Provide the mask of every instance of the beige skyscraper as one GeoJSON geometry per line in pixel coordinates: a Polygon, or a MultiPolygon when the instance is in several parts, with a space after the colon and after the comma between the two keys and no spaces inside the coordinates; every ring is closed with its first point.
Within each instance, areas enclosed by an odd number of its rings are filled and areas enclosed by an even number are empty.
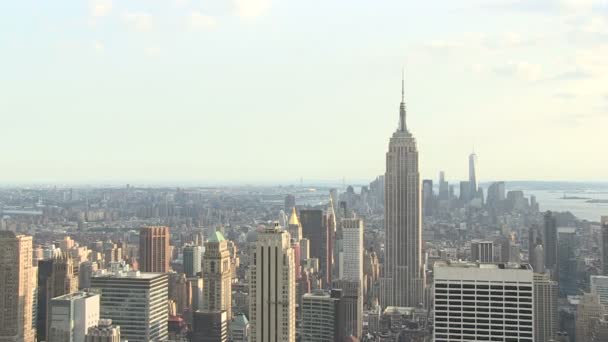
{"type": "Polygon", "coordinates": [[[274,226],[258,233],[255,251],[252,256],[253,261],[250,267],[250,308],[251,342],[295,342],[295,316],[296,294],[294,266],[295,267],[294,252],[291,246],[289,233],[282,230],[276,222],[274,226]]]}
{"type": "Polygon", "coordinates": [[[416,306],[423,302],[423,294],[425,286],[425,277],[421,255],[421,200],[420,179],[416,139],[408,130],[406,124],[406,107],[402,87],[402,100],[400,106],[400,121],[398,129],[392,135],[386,155],[385,190],[385,233],[386,255],[384,271],[384,276],[381,282],[381,303],[383,307],[390,306],[416,306]]]}
{"type": "Polygon", "coordinates": [[[14,341],[33,342],[35,333],[32,328],[32,313],[33,305],[32,287],[34,283],[31,278],[34,274],[32,268],[32,236],[18,235],[10,231],[0,231],[0,277],[1,281],[0,288],[0,342],[14,341]]]}
{"type": "Polygon", "coordinates": [[[592,328],[594,321],[603,317],[605,313],[603,305],[601,305],[599,295],[592,293],[584,293],[577,307],[575,327],[576,342],[591,342],[592,328]]]}
{"type": "Polygon", "coordinates": [[[551,280],[549,274],[542,274],[534,273],[534,331],[535,337],[534,341],[539,342],[548,342],[556,337],[558,326],[558,286],[557,282],[551,280]]]}
{"type": "Polygon", "coordinates": [[[38,303],[38,305],[45,305],[46,309],[46,336],[49,337],[50,319],[50,301],[54,298],[77,292],[79,288],[79,266],[75,262],[68,254],[62,252],[53,258],[51,274],[46,284],[46,303],[38,303]]]}
{"type": "Polygon", "coordinates": [[[229,321],[232,317],[232,312],[231,281],[232,277],[230,253],[227,242],[220,231],[214,231],[205,244],[203,275],[203,298],[202,311],[225,311],[229,321]]]}

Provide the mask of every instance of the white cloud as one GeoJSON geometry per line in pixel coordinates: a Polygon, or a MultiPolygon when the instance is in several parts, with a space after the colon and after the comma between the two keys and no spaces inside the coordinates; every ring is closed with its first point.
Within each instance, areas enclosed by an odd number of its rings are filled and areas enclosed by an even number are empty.
{"type": "Polygon", "coordinates": [[[235,0],[236,12],[238,16],[247,18],[256,17],[263,15],[268,12],[271,6],[271,0],[235,0]]]}
{"type": "Polygon", "coordinates": [[[111,0],[94,0],[90,2],[91,8],[91,12],[92,16],[97,17],[105,16],[109,14],[112,10],[113,4],[111,0]]]}
{"type": "Polygon", "coordinates": [[[151,14],[140,12],[135,13],[129,12],[125,12],[123,15],[123,20],[132,28],[137,31],[143,32],[151,30],[153,27],[153,18],[151,14]]]}
{"type": "Polygon", "coordinates": [[[217,25],[217,21],[214,17],[205,15],[198,11],[192,11],[188,18],[188,23],[190,28],[195,29],[202,29],[209,30],[214,29],[217,25]]]}
{"type": "Polygon", "coordinates": [[[188,4],[189,6],[190,0],[175,0],[175,4],[179,7],[186,7],[188,4]]]}
{"type": "Polygon", "coordinates": [[[494,71],[498,74],[508,76],[513,76],[525,81],[533,82],[539,80],[541,76],[541,69],[540,65],[527,62],[510,62],[503,65],[494,68],[494,71]]]}
{"type": "Polygon", "coordinates": [[[94,50],[99,53],[102,53],[105,49],[105,47],[103,43],[99,41],[95,41],[93,45],[94,50]]]}
{"type": "Polygon", "coordinates": [[[144,53],[149,56],[156,56],[160,54],[161,50],[158,46],[149,46],[144,49],[144,53]]]}

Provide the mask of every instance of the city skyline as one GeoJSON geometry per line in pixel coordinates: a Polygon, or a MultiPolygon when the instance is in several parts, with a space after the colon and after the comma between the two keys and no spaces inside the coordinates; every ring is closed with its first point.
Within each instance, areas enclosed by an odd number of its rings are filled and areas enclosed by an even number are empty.
{"type": "Polygon", "coordinates": [[[3,96],[0,109],[7,116],[1,141],[11,147],[0,162],[4,183],[72,182],[93,183],[149,182],[282,183],[299,179],[372,179],[383,172],[382,152],[396,124],[391,120],[399,94],[400,70],[405,66],[407,103],[411,113],[410,122],[420,142],[422,178],[434,178],[443,169],[450,179],[467,179],[466,157],[476,146],[478,180],[604,180],[608,165],[597,161],[603,145],[602,128],[607,124],[605,83],[608,67],[601,57],[608,47],[604,33],[607,22],[600,1],[541,1],[529,6],[517,1],[497,1],[493,6],[481,1],[455,1],[448,4],[414,4],[391,1],[372,9],[364,1],[350,3],[345,18],[342,4],[310,2],[301,5],[285,1],[155,1],[145,2],[100,0],[58,5],[28,1],[7,3],[1,17],[8,29],[1,33],[6,69],[0,87],[3,96]],[[295,137],[287,144],[278,144],[274,136],[283,131],[295,137]],[[359,28],[361,22],[375,27],[375,34],[367,34],[359,28]],[[23,18],[37,18],[24,27],[23,18]],[[434,26],[430,16],[445,24],[434,26]]]}

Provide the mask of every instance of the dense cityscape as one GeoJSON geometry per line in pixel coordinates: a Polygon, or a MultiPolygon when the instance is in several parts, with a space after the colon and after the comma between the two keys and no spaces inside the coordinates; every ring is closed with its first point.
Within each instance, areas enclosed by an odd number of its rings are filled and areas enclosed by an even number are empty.
{"type": "Polygon", "coordinates": [[[469,178],[451,185],[442,170],[437,181],[420,178],[417,141],[407,125],[407,108],[402,94],[397,127],[388,144],[385,173],[365,185],[320,185],[201,187],[141,187],[128,184],[118,187],[68,187],[60,185],[0,188],[0,341],[98,342],[141,341],[243,342],[458,341],[608,342],[608,216],[584,221],[567,212],[541,211],[538,199],[519,190],[508,190],[507,182],[495,181],[483,186],[478,182],[476,153],[468,155],[469,178]]]}

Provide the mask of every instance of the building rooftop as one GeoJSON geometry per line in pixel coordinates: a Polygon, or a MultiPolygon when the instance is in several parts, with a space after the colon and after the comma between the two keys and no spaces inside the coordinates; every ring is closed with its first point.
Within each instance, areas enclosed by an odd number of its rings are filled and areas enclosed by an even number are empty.
{"type": "Polygon", "coordinates": [[[79,299],[90,298],[95,296],[99,296],[99,294],[94,293],[86,291],[79,291],[74,293],[68,294],[53,298],[52,300],[68,300],[79,299]]]}
{"type": "Polygon", "coordinates": [[[294,208],[293,206],[292,211],[288,224],[291,225],[300,225],[300,223],[297,214],[295,206],[294,208]]]}
{"type": "Polygon", "coordinates": [[[533,270],[529,264],[509,263],[484,263],[465,261],[459,261],[449,260],[447,261],[441,260],[435,262],[434,266],[435,268],[442,267],[458,268],[471,269],[490,269],[497,270],[501,269],[510,270],[533,270]]]}
{"type": "Polygon", "coordinates": [[[216,230],[216,231],[212,233],[210,237],[208,238],[208,242],[217,243],[224,241],[226,240],[221,232],[216,230]]]}

